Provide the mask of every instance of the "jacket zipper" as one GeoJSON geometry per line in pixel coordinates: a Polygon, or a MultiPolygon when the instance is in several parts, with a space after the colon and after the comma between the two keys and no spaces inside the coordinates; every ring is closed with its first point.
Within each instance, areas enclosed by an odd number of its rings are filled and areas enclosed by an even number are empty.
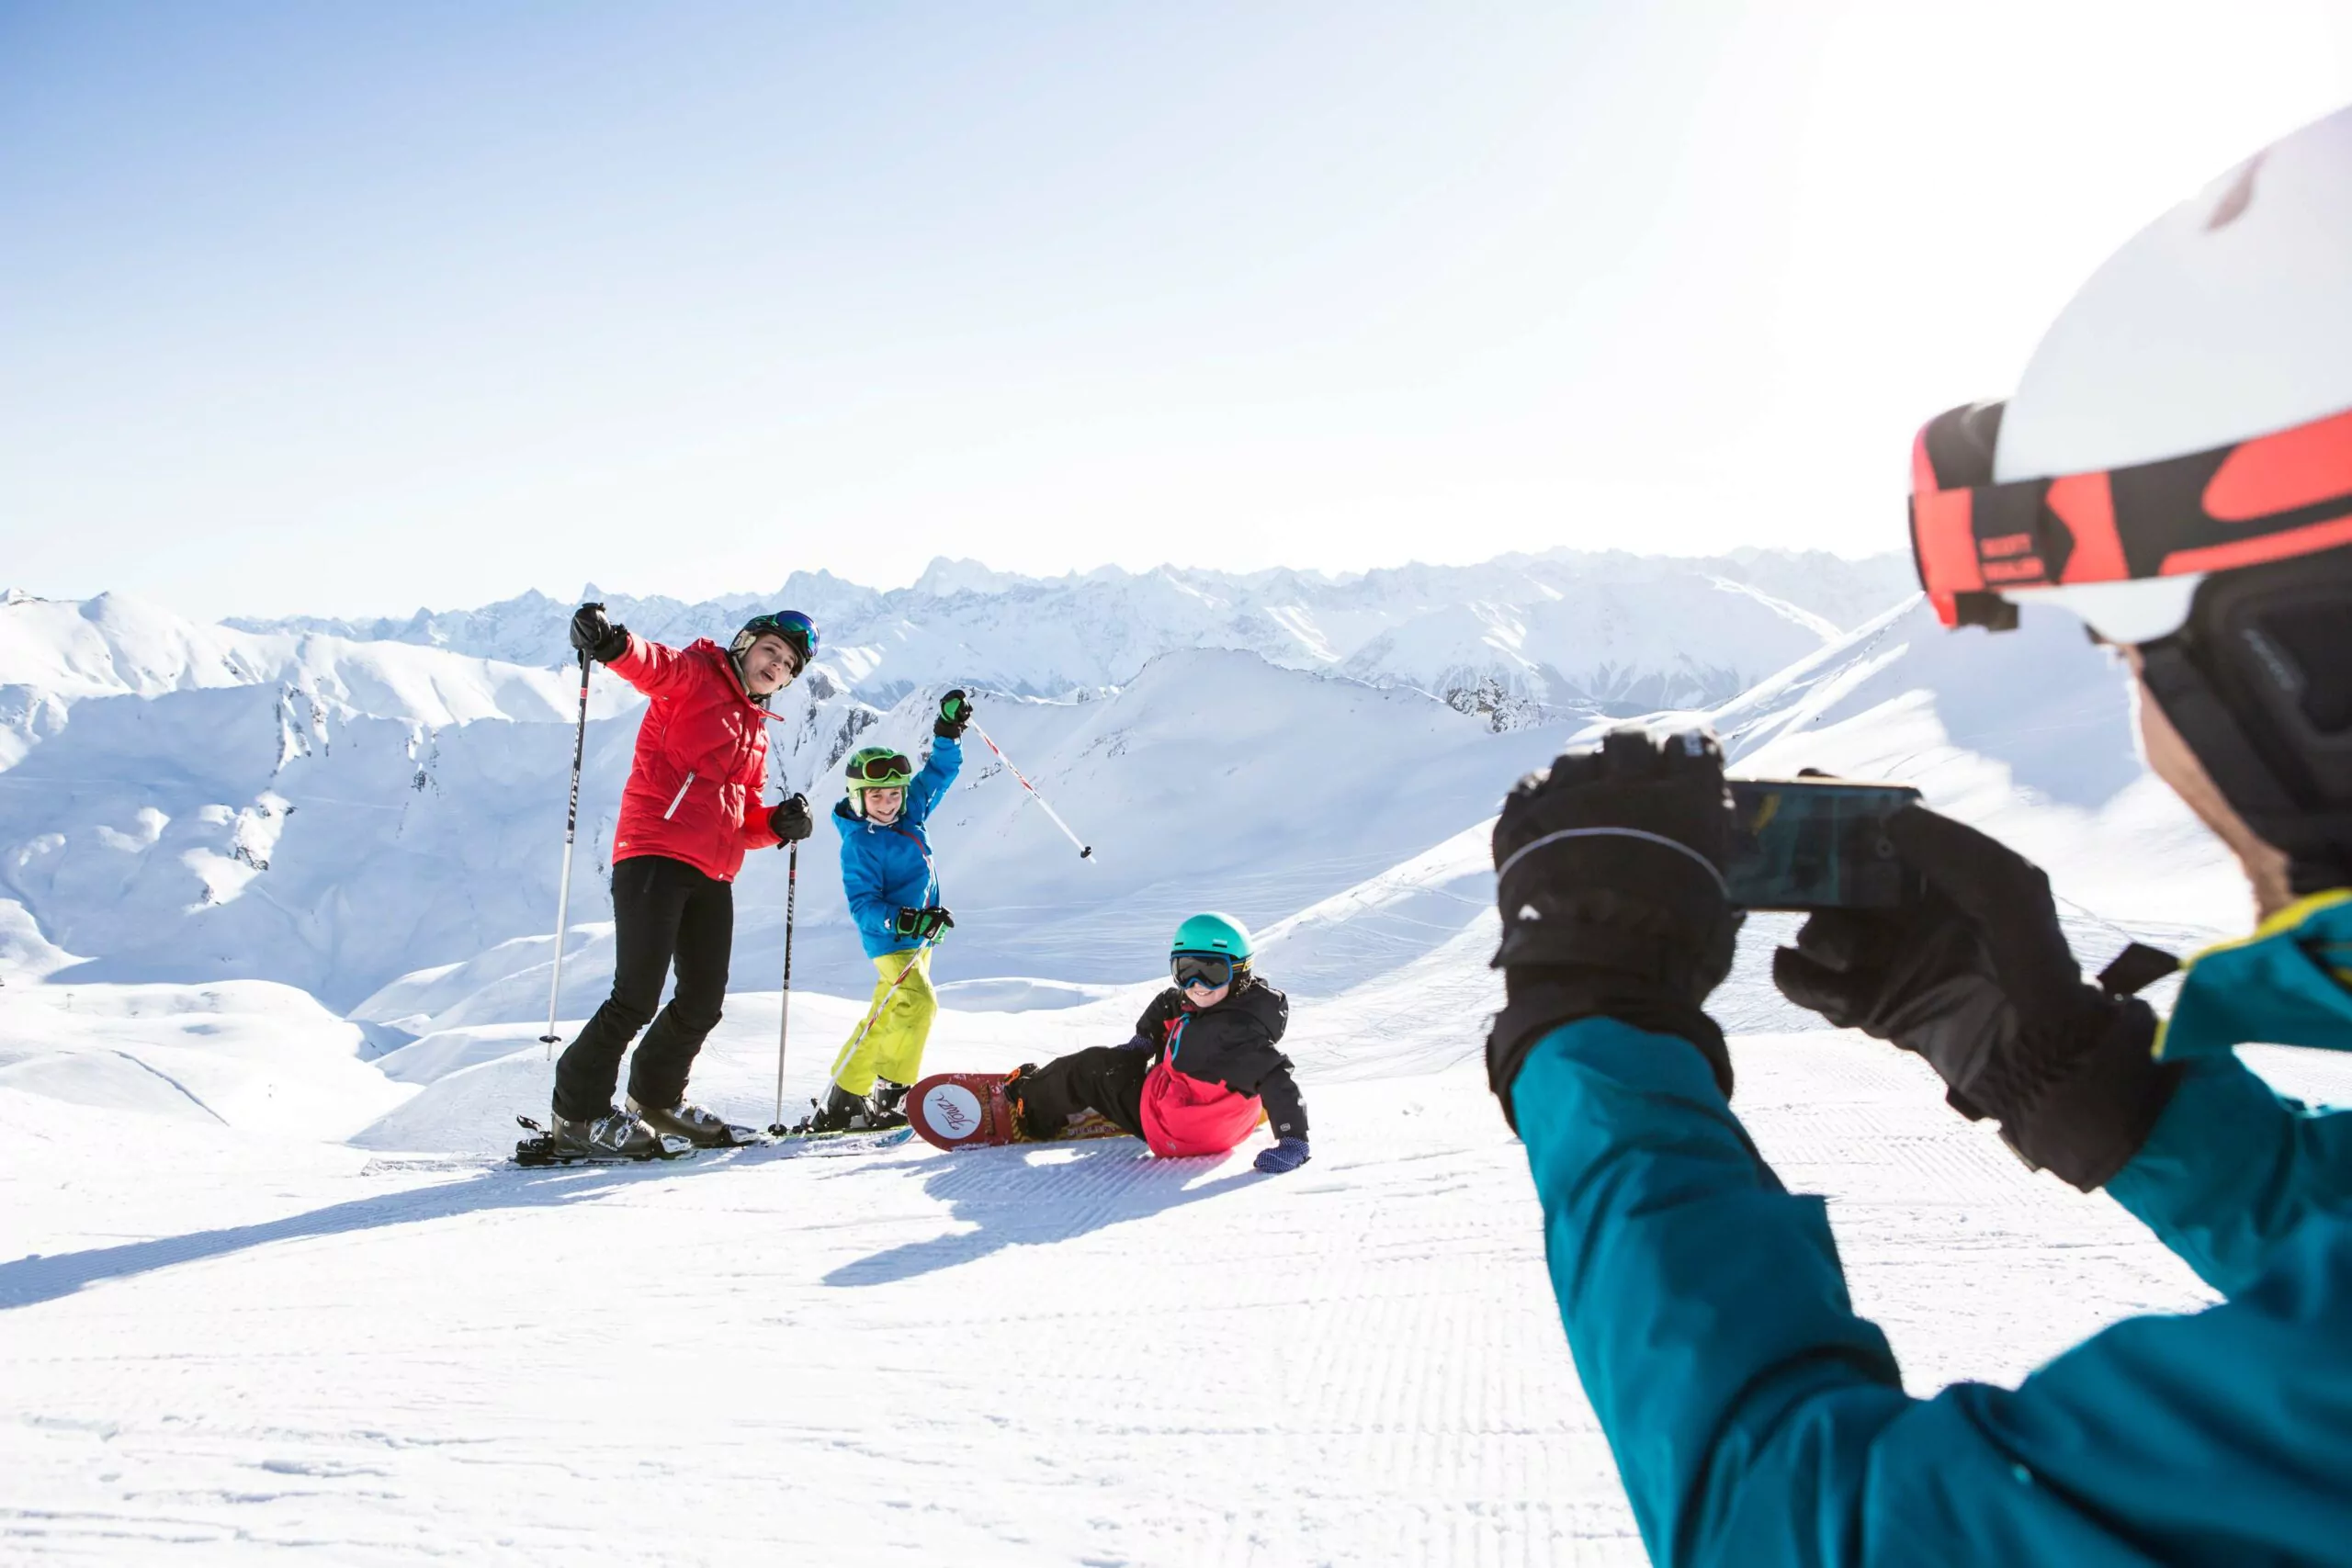
{"type": "Polygon", "coordinates": [[[682,803],[695,776],[695,773],[689,772],[677,793],[663,814],[664,820],[672,819],[682,803]]]}

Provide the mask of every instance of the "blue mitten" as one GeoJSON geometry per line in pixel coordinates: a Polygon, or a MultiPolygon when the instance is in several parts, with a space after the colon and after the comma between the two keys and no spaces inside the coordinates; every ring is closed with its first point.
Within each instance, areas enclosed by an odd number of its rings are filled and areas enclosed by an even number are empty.
{"type": "Polygon", "coordinates": [[[1280,1139],[1274,1145],[1261,1152],[1254,1161],[1254,1168],[1262,1173],[1280,1174],[1294,1171],[1308,1161],[1310,1155],[1308,1142],[1304,1138],[1285,1136],[1280,1139]]]}

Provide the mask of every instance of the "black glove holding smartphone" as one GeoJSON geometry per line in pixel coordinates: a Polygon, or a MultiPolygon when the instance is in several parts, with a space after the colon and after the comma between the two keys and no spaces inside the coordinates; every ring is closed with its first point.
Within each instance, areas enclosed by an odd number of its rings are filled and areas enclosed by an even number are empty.
{"type": "Polygon", "coordinates": [[[1987,835],[1917,805],[1888,817],[1884,830],[1896,853],[1926,882],[1925,897],[1893,910],[1829,909],[1812,915],[1791,947],[1774,953],[1774,983],[1792,1002],[1923,1056],[1948,1086],[1947,1101],[1973,1119],[1993,1118],[2019,1156],[2087,1191],[2103,1185],[2135,1155],[2173,1093],[2180,1069],[2152,1059],[2155,1016],[2143,1001],[2110,995],[2086,983],[2060,926],[2047,874],[1987,835]]]}

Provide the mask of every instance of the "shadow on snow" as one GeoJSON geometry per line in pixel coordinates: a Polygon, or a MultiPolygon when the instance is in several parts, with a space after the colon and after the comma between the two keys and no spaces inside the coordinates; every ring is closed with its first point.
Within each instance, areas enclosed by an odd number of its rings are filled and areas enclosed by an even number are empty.
{"type": "Polygon", "coordinates": [[[681,1162],[520,1169],[493,1167],[474,1179],[377,1194],[275,1220],[50,1256],[31,1256],[0,1265],[0,1312],[68,1296],[89,1285],[220,1257],[269,1244],[434,1221],[504,1209],[550,1207],[577,1202],[642,1179],[665,1179],[727,1168],[733,1162],[704,1156],[681,1162]]]}
{"type": "Polygon", "coordinates": [[[864,1287],[902,1280],[977,1260],[1010,1247],[1060,1242],[1121,1223],[1141,1219],[1267,1179],[1250,1168],[1195,1185],[1189,1184],[1222,1156],[1174,1159],[1151,1156],[1136,1139],[1107,1139],[1069,1145],[976,1149],[943,1156],[924,1179],[925,1192],[948,1204],[951,1218],[977,1226],[896,1247],[837,1268],[822,1280],[830,1287],[864,1287]],[[1046,1159],[1034,1157],[1046,1148],[1073,1150],[1072,1157],[1046,1159]]]}

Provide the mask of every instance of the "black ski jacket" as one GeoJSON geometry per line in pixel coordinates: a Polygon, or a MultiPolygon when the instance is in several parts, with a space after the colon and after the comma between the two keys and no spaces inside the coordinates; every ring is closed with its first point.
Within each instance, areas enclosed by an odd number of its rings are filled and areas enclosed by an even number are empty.
{"type": "Polygon", "coordinates": [[[1306,1108],[1292,1074],[1292,1062],[1276,1048],[1287,1025],[1288,1005],[1284,993],[1255,978],[1206,1010],[1194,1010],[1181,989],[1171,987],[1154,998],[1138,1020],[1134,1044],[1159,1058],[1179,1019],[1189,1017],[1174,1065],[1184,1075],[1262,1099],[1271,1128],[1278,1137],[1307,1137],[1306,1108]]]}

